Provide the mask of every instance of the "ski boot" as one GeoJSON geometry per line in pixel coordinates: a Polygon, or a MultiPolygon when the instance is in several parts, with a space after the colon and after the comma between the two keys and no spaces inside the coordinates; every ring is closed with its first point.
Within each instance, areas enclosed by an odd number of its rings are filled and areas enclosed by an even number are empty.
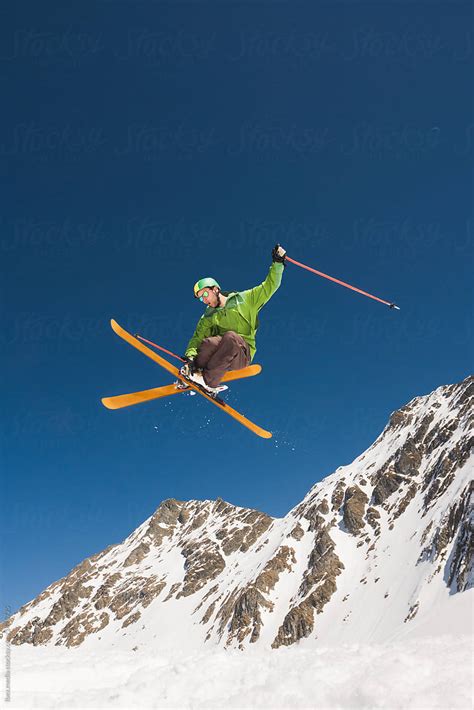
{"type": "Polygon", "coordinates": [[[216,398],[221,390],[223,388],[215,388],[209,387],[206,383],[202,374],[202,371],[196,368],[190,367],[189,363],[185,363],[180,370],[180,374],[188,381],[193,383],[211,397],[216,398]]]}

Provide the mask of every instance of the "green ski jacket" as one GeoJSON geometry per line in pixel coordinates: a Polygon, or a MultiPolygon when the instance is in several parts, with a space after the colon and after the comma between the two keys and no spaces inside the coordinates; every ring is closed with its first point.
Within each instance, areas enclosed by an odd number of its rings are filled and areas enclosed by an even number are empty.
{"type": "Polygon", "coordinates": [[[249,290],[229,293],[225,306],[221,308],[215,308],[207,307],[199,321],[194,334],[188,344],[184,356],[191,358],[195,357],[202,342],[206,337],[221,335],[229,331],[235,331],[249,344],[251,361],[253,360],[256,350],[255,342],[257,329],[259,325],[258,314],[263,305],[267,302],[279,287],[281,283],[284,267],[283,263],[273,262],[266,278],[263,283],[249,290]]]}

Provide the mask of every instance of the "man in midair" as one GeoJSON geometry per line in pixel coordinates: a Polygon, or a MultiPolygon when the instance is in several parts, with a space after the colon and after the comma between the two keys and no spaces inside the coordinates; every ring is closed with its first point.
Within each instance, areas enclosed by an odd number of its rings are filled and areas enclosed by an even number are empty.
{"type": "Polygon", "coordinates": [[[194,296],[199,299],[207,306],[185,351],[185,362],[180,373],[212,394],[216,394],[218,385],[226,371],[244,368],[252,362],[256,351],[256,332],[259,324],[258,315],[260,310],[280,286],[285,263],[286,251],[278,244],[272,249],[272,264],[266,278],[263,283],[251,289],[239,292],[222,292],[216,280],[210,277],[199,280],[194,287],[194,296]]]}

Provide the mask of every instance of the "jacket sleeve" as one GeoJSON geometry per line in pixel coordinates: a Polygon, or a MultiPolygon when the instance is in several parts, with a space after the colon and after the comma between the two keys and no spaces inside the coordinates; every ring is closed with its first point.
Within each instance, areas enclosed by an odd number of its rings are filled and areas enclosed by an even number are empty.
{"type": "Polygon", "coordinates": [[[270,299],[279,287],[281,283],[284,267],[283,263],[273,262],[266,278],[260,285],[255,287],[247,292],[251,300],[253,306],[258,310],[270,299]]]}
{"type": "Polygon", "coordinates": [[[211,319],[203,315],[198,322],[196,329],[186,348],[185,355],[187,357],[192,358],[196,357],[200,345],[205,338],[211,335],[212,327],[211,319]]]}

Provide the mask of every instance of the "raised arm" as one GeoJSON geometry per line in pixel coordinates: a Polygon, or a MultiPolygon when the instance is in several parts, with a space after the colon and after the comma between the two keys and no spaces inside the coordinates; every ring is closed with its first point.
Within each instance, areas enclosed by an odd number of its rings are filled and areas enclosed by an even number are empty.
{"type": "Polygon", "coordinates": [[[286,252],[281,246],[277,244],[272,251],[272,257],[273,261],[267,276],[261,284],[247,291],[247,293],[256,309],[259,310],[273,295],[280,286],[285,265],[284,263],[286,252]]]}

